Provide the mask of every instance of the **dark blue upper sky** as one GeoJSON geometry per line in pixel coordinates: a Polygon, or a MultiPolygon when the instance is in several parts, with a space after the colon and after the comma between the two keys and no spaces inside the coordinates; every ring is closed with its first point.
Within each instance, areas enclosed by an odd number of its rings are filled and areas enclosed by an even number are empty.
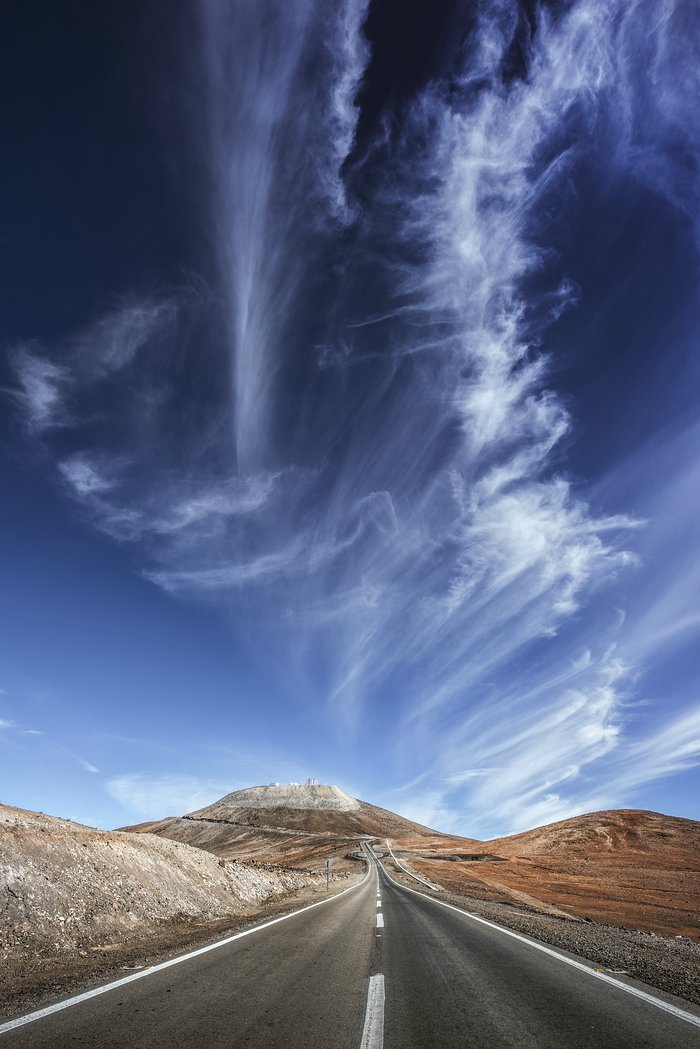
{"type": "Polygon", "coordinates": [[[26,3],[5,14],[2,44],[4,155],[0,217],[4,413],[0,427],[4,575],[0,661],[0,800],[107,826],[185,810],[240,785],[313,776],[440,827],[484,838],[596,808],[631,805],[695,817],[700,755],[698,453],[698,267],[700,19],[691,3],[574,1],[566,4],[298,0],[272,4],[147,1],[109,5],[26,3]]]}

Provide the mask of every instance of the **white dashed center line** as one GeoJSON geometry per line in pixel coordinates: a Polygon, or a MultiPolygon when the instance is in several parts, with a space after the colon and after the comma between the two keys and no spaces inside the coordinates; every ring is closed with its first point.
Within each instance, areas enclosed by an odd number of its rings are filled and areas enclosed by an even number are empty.
{"type": "Polygon", "coordinates": [[[360,1049],[382,1049],[383,1045],[385,992],[384,991],[384,974],[376,974],[370,977],[366,1013],[364,1026],[360,1049]]]}

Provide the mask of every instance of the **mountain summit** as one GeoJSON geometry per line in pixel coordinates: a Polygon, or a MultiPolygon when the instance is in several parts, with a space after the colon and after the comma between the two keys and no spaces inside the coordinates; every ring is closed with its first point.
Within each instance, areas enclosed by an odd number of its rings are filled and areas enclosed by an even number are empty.
{"type": "Polygon", "coordinates": [[[229,814],[244,809],[274,809],[356,811],[361,809],[361,803],[338,787],[310,781],[304,784],[293,783],[287,784],[273,783],[269,785],[246,788],[226,795],[218,801],[192,814],[201,817],[217,818],[221,816],[231,818],[229,814]]]}

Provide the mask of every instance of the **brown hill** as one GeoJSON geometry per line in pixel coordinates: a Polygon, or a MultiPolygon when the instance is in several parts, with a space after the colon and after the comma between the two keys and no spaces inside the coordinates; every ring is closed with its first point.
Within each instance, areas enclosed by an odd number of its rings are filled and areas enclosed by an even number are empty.
{"type": "Polygon", "coordinates": [[[626,809],[590,813],[515,835],[474,844],[470,855],[465,848],[465,839],[445,839],[425,849],[421,841],[408,836],[396,840],[418,870],[453,892],[568,914],[573,917],[668,935],[686,935],[700,940],[700,822],[650,812],[626,809]]]}
{"type": "Polygon", "coordinates": [[[696,865],[700,864],[700,822],[643,810],[619,809],[590,813],[544,826],[530,831],[493,840],[487,843],[490,850],[514,856],[534,858],[561,853],[586,859],[602,855],[618,859],[635,855],[646,859],[651,855],[663,854],[665,862],[684,865],[694,857],[696,865]]]}
{"type": "Polygon", "coordinates": [[[316,784],[273,785],[249,788],[231,793],[212,804],[182,817],[174,817],[124,828],[130,832],[155,834],[202,848],[220,857],[279,863],[292,867],[320,866],[326,858],[333,858],[335,870],[354,864],[345,857],[364,838],[408,835],[419,840],[442,839],[439,833],[386,810],[354,798],[335,786],[316,784]]]}

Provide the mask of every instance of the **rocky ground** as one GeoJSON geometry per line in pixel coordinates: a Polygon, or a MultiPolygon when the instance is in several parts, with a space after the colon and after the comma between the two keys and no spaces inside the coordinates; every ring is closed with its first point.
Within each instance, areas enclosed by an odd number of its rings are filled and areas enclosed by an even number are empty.
{"type": "Polygon", "coordinates": [[[388,857],[383,861],[394,879],[410,887],[548,944],[589,961],[603,970],[616,972],[623,981],[626,975],[692,1003],[700,1004],[700,945],[650,933],[601,924],[574,918],[557,917],[524,903],[511,900],[489,900],[452,891],[435,892],[416,882],[388,857]]]}
{"type": "Polygon", "coordinates": [[[101,831],[56,818],[2,806],[0,810],[0,950],[24,946],[36,949],[82,948],[122,942],[150,927],[159,928],[166,920],[210,921],[245,912],[247,908],[286,892],[326,883],[321,871],[294,871],[271,864],[245,864],[216,857],[206,851],[154,836],[101,831]]]}

